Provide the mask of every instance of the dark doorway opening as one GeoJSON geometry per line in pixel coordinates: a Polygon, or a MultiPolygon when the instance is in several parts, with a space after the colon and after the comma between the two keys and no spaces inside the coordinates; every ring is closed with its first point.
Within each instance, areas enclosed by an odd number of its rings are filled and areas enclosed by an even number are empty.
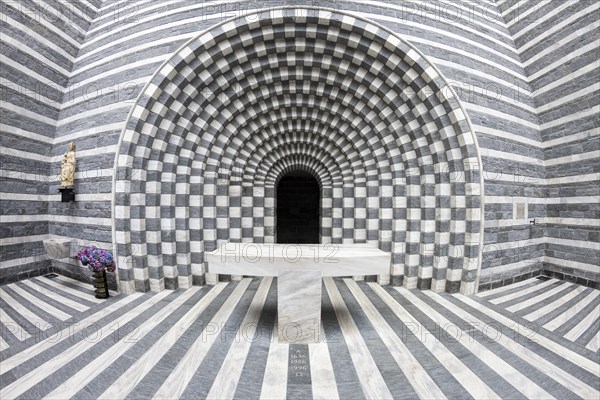
{"type": "Polygon", "coordinates": [[[317,180],[311,175],[305,172],[299,171],[295,171],[289,173],[282,177],[277,186],[277,225],[276,230],[278,243],[319,244],[320,200],[320,190],[317,180]]]}

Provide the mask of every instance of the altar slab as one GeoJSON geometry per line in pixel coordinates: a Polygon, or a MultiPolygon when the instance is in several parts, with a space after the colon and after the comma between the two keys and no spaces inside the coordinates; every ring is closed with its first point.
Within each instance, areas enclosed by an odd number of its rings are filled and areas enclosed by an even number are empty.
{"type": "Polygon", "coordinates": [[[278,271],[321,271],[323,277],[359,276],[370,275],[388,275],[390,269],[391,253],[382,251],[368,244],[285,244],[253,243],[228,243],[219,247],[215,251],[206,253],[207,273],[249,276],[278,276],[278,271]]]}

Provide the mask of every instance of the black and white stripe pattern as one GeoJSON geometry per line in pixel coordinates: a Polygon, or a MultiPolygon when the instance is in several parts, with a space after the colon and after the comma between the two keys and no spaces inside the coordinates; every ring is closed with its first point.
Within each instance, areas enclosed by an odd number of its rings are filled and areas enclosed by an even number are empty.
{"type": "MultiPolygon", "coordinates": [[[[18,344],[33,337],[40,339],[49,332],[60,330],[65,326],[71,324],[73,318],[78,318],[84,315],[91,315],[98,306],[104,302],[95,298],[93,286],[60,275],[52,274],[52,275],[35,278],[6,285],[0,287],[0,351],[5,349],[14,344],[18,344]]],[[[119,294],[111,291],[110,294],[113,298],[119,294]]]]}
{"type": "Polygon", "coordinates": [[[543,328],[563,337],[594,352],[600,350],[600,290],[589,288],[572,283],[555,279],[542,280],[535,278],[479,294],[481,298],[543,328]]]}
{"type": "Polygon", "coordinates": [[[45,342],[28,341],[29,347],[1,351],[0,394],[2,398],[166,398],[375,398],[379,399],[426,398],[597,398],[599,389],[598,354],[549,332],[535,332],[494,305],[479,298],[397,288],[347,279],[326,278],[323,290],[323,342],[306,345],[282,344],[276,336],[276,278],[245,278],[240,281],[181,290],[131,295],[105,303],[104,315],[86,329],[49,337],[45,342]]]}

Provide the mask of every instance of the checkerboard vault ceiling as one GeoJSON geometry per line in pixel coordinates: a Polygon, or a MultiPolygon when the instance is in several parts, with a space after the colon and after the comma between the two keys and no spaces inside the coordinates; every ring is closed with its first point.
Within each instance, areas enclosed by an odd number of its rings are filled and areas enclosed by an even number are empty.
{"type": "Polygon", "coordinates": [[[289,171],[302,170],[314,175],[320,185],[320,243],[369,243],[393,254],[389,276],[379,276],[381,282],[391,281],[412,288],[468,293],[476,292],[481,261],[482,199],[481,163],[476,138],[464,108],[442,74],[419,50],[393,32],[373,22],[337,11],[313,8],[281,8],[254,12],[219,24],[191,39],[158,69],[132,107],[118,145],[114,194],[115,238],[122,290],[131,292],[175,288],[179,277],[198,283],[204,282],[204,253],[224,242],[276,242],[276,184],[289,171]]]}

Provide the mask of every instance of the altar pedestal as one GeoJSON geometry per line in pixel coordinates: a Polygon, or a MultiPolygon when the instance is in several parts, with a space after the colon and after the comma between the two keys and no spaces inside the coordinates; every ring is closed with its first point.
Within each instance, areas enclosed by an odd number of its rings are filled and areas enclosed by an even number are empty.
{"type": "Polygon", "coordinates": [[[320,339],[320,331],[322,271],[278,271],[277,282],[278,287],[277,294],[278,302],[277,306],[278,314],[278,337],[281,343],[318,343],[320,339]]]}

